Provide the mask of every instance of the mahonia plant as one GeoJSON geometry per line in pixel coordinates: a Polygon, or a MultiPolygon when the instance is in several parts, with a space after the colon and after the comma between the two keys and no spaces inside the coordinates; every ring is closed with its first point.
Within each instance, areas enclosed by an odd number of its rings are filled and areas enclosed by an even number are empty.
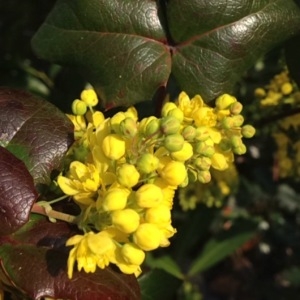
{"type": "Polygon", "coordinates": [[[75,127],[75,142],[68,152],[66,171],[58,176],[57,183],[65,194],[71,196],[81,209],[81,213],[76,222],[84,234],[72,236],[65,244],[72,247],[68,260],[68,277],[72,278],[75,261],[79,271],[94,272],[97,267],[102,268],[114,263],[123,273],[139,275],[141,271],[140,265],[144,262],[146,252],[170,245],[169,239],[177,232],[172,226],[171,213],[175,192],[178,187],[185,187],[194,182],[208,183],[211,179],[211,170],[226,171],[234,160],[234,154],[244,154],[247,150],[241,138],[251,138],[256,130],[250,125],[243,125],[244,119],[241,114],[242,105],[235,97],[225,94],[217,98],[215,108],[209,107],[198,94],[191,99],[185,92],[181,92],[176,102],[167,102],[163,105],[160,118],[152,116],[139,120],[135,107],[130,107],[124,112],[118,112],[110,118],[105,118],[102,112],[92,109],[98,102],[97,96],[93,89],[83,90],[80,99],[74,101],[72,107],[74,115],[68,115],[75,127]]]}
{"type": "Polygon", "coordinates": [[[298,179],[300,175],[300,144],[298,138],[298,130],[300,123],[299,103],[300,97],[300,92],[298,87],[295,82],[291,79],[289,72],[284,70],[273,77],[268,85],[255,89],[254,94],[259,101],[259,105],[269,114],[268,118],[272,121],[269,127],[276,146],[276,150],[274,154],[274,178],[286,178],[288,177],[298,179]],[[274,110],[278,115],[274,116],[274,110]]]}

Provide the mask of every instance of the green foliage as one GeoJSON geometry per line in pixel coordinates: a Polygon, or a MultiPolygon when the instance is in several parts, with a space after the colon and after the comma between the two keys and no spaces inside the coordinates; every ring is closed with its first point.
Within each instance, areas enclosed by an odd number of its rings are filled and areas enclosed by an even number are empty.
{"type": "MultiPolygon", "coordinates": [[[[222,290],[222,282],[226,282],[228,298],[246,299],[240,291],[244,289],[248,299],[293,299],[297,298],[300,281],[299,178],[279,180],[276,173],[277,163],[273,161],[274,145],[269,139],[271,128],[275,128],[280,118],[299,112],[299,105],[297,101],[292,106],[288,103],[274,109],[270,108],[267,115],[253,99],[253,89],[264,84],[286,63],[296,82],[300,83],[299,48],[300,10],[296,0],[218,0],[214,1],[194,0],[85,0],[41,1],[40,7],[32,0],[20,1],[7,1],[0,4],[0,85],[10,86],[0,89],[0,297],[2,288],[16,299],[38,299],[45,297],[64,299],[180,299],[187,300],[210,299],[206,292],[222,290]],[[101,105],[106,111],[116,106],[136,105],[140,115],[149,116],[149,110],[159,112],[161,103],[138,103],[154,98],[161,102],[167,93],[174,95],[182,89],[192,96],[199,93],[207,103],[225,92],[234,92],[246,108],[248,122],[255,121],[259,132],[255,140],[249,142],[252,152],[242,156],[238,161],[240,184],[236,195],[219,208],[200,205],[193,211],[184,212],[175,203],[173,218],[177,233],[171,240],[171,246],[148,256],[143,266],[143,274],[137,279],[132,275],[125,275],[112,268],[99,269],[94,273],[75,272],[71,281],[66,274],[68,250],[64,243],[69,237],[82,232],[76,227],[60,221],[53,223],[37,213],[48,215],[51,200],[60,193],[51,179],[62,170],[65,154],[72,142],[73,126],[63,112],[70,112],[70,101],[79,96],[81,90],[87,82],[93,85],[102,101],[101,105]],[[262,71],[251,66],[274,48],[267,60],[261,60],[267,67],[262,71]],[[48,99],[56,105],[32,95],[28,90],[48,99]],[[10,87],[21,87],[27,91],[14,90],[10,87]],[[236,89],[237,82],[242,89],[236,89]]],[[[62,214],[78,214],[79,208],[68,200],[54,206],[62,214]]],[[[299,134],[296,125],[288,132],[296,139],[299,134]]]]}
{"type": "Polygon", "coordinates": [[[165,86],[172,72],[181,89],[192,95],[199,93],[208,102],[224,92],[232,92],[234,86],[244,72],[261,56],[278,44],[297,33],[300,23],[300,10],[292,0],[270,1],[265,0],[255,1],[216,1],[212,3],[200,0],[188,1],[175,0],[169,1],[159,1],[139,0],[127,1],[125,6],[122,0],[106,1],[93,0],[81,1],[59,0],[45,22],[33,38],[33,48],[40,57],[54,62],[74,66],[82,70],[86,78],[95,88],[102,100],[105,107],[134,104],[141,101],[150,100],[159,86],[165,86]]]}

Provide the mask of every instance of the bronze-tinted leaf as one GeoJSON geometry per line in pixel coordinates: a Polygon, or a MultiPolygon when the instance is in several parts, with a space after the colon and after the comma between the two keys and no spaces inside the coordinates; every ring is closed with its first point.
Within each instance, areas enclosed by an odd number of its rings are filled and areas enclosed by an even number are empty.
{"type": "Polygon", "coordinates": [[[6,88],[0,88],[0,145],[4,147],[25,163],[34,180],[35,184],[48,184],[50,181],[50,176],[52,171],[60,168],[62,159],[73,140],[73,125],[63,113],[50,103],[42,99],[36,97],[24,91],[17,90],[6,88]]]}
{"type": "Polygon", "coordinates": [[[31,208],[37,198],[37,194],[32,177],[28,171],[24,163],[4,148],[0,146],[0,218],[1,222],[0,231],[0,235],[7,235],[15,231],[25,224],[28,221],[31,208]]]}

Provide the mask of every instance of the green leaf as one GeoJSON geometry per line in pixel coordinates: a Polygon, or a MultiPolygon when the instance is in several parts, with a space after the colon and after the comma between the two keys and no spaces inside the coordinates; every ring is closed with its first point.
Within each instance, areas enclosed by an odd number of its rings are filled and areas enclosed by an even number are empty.
{"type": "Polygon", "coordinates": [[[25,163],[26,166],[34,180],[35,184],[49,184],[52,171],[60,169],[63,157],[73,141],[73,126],[66,116],[54,106],[48,102],[23,91],[6,88],[0,88],[0,145],[4,147],[25,163]]]}
{"type": "Polygon", "coordinates": [[[110,107],[123,104],[127,105],[151,99],[155,90],[166,83],[170,73],[171,65],[169,50],[163,43],[166,38],[158,14],[157,1],[143,0],[128,1],[118,0],[107,1],[103,0],[90,0],[86,1],[78,0],[59,0],[57,4],[35,36],[32,41],[33,48],[40,57],[55,62],[71,65],[80,69],[85,73],[87,80],[93,84],[105,107],[110,107]]]}
{"type": "Polygon", "coordinates": [[[0,218],[1,222],[0,231],[0,235],[7,235],[15,231],[25,224],[28,220],[31,209],[38,196],[33,180],[24,163],[4,148],[0,146],[0,218]]]}
{"type": "Polygon", "coordinates": [[[231,254],[245,243],[251,239],[255,234],[255,230],[247,226],[246,230],[242,225],[240,228],[235,228],[223,233],[216,237],[209,240],[206,244],[201,254],[194,260],[188,273],[189,276],[193,276],[198,273],[202,272],[206,270],[222,260],[226,257],[231,254]]]}
{"type": "Polygon", "coordinates": [[[194,0],[169,0],[167,10],[169,28],[176,45],[172,60],[172,72],[182,89],[192,95],[199,93],[207,101],[212,99],[224,92],[232,92],[235,84],[249,67],[253,65],[256,60],[268,51],[283,41],[296,34],[300,28],[300,10],[294,0],[231,0],[227,1],[219,0],[214,1],[194,0]]]}
{"type": "Polygon", "coordinates": [[[186,91],[189,95],[200,94],[206,102],[226,92],[232,92],[235,84],[249,67],[268,51],[297,33],[300,28],[300,10],[294,0],[217,0],[213,1],[197,0],[171,0],[167,1],[129,0],[124,4],[124,0],[59,0],[46,20],[32,40],[33,47],[38,56],[51,61],[76,67],[81,70],[88,81],[92,83],[106,108],[118,105],[129,105],[146,100],[150,100],[158,88],[167,84],[171,70],[181,89],[186,91]]]}
{"type": "Polygon", "coordinates": [[[161,269],[179,279],[183,279],[184,278],[184,274],[181,272],[180,268],[176,262],[170,257],[172,256],[167,255],[160,257],[156,258],[154,257],[149,253],[147,256],[146,263],[149,267],[154,269],[155,268],[161,269]]]}
{"type": "Polygon", "coordinates": [[[177,291],[177,287],[180,285],[181,281],[178,279],[162,270],[155,269],[141,276],[138,280],[141,290],[142,297],[140,298],[143,300],[150,300],[159,299],[170,300],[174,299],[174,297],[177,291]]]}

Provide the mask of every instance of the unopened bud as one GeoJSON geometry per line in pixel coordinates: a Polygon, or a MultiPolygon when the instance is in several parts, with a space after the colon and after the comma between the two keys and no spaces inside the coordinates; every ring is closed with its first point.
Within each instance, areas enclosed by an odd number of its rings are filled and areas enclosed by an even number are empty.
{"type": "Polygon", "coordinates": [[[201,141],[201,142],[206,140],[210,137],[210,133],[207,127],[205,126],[201,126],[196,128],[196,134],[195,138],[197,141],[201,141]]]}
{"type": "Polygon", "coordinates": [[[196,134],[196,128],[190,125],[186,127],[182,130],[182,133],[181,133],[185,140],[190,141],[191,141],[195,138],[196,134]]]}
{"type": "Polygon", "coordinates": [[[184,141],[182,149],[178,151],[171,152],[171,157],[176,160],[178,161],[182,161],[182,162],[186,161],[192,157],[193,153],[193,148],[191,144],[185,141],[184,141]]]}
{"type": "Polygon", "coordinates": [[[198,171],[198,181],[202,183],[207,183],[211,181],[211,175],[209,171],[198,171]]]}
{"type": "Polygon", "coordinates": [[[236,98],[228,94],[224,94],[220,96],[216,99],[216,106],[219,110],[223,110],[228,108],[231,104],[237,101],[236,98]]]}
{"type": "Polygon", "coordinates": [[[159,160],[157,157],[150,153],[144,153],[146,154],[142,154],[137,161],[137,167],[140,172],[147,174],[154,172],[158,167],[159,165],[159,160]]]}
{"type": "Polygon", "coordinates": [[[122,134],[126,137],[130,137],[128,138],[135,136],[137,132],[137,128],[136,121],[133,119],[129,117],[128,117],[121,121],[119,131],[120,129],[121,134],[122,134]]]}
{"type": "Polygon", "coordinates": [[[72,106],[72,111],[74,115],[84,115],[86,113],[87,109],[87,107],[86,103],[78,99],[77,99],[73,101],[72,106]]]}
{"type": "Polygon", "coordinates": [[[117,160],[124,156],[126,150],[125,146],[125,142],[121,137],[116,134],[110,134],[103,139],[102,145],[102,149],[106,157],[113,160],[117,160]]]}
{"type": "Polygon", "coordinates": [[[82,101],[86,103],[86,105],[91,106],[96,106],[98,103],[98,98],[96,92],[92,89],[82,90],[80,97],[82,100],[82,101]]]}
{"type": "Polygon", "coordinates": [[[167,135],[172,134],[178,133],[180,129],[180,121],[174,117],[170,116],[165,116],[167,117],[163,117],[161,120],[160,126],[163,133],[167,135]]]}
{"type": "Polygon", "coordinates": [[[145,128],[144,132],[145,136],[150,136],[158,132],[160,127],[160,124],[158,119],[154,118],[150,120],[145,127],[145,128]]]}
{"type": "Polygon", "coordinates": [[[215,150],[213,142],[212,143],[211,139],[209,139],[203,142],[197,142],[195,145],[195,152],[201,155],[208,156],[206,157],[211,157],[215,152],[215,150]]]}
{"type": "Polygon", "coordinates": [[[118,182],[122,185],[126,187],[130,188],[134,186],[138,183],[140,176],[139,172],[137,170],[134,165],[129,164],[125,163],[126,164],[123,164],[119,167],[118,168],[116,173],[118,182]]]}
{"type": "Polygon", "coordinates": [[[243,136],[243,137],[248,138],[252,138],[254,135],[256,131],[254,127],[250,125],[246,125],[242,127],[242,131],[241,132],[243,136]]]}
{"type": "Polygon", "coordinates": [[[164,139],[164,146],[167,150],[171,152],[180,151],[183,147],[184,143],[184,139],[182,135],[178,134],[169,134],[171,135],[167,135],[164,139]]]}
{"type": "Polygon", "coordinates": [[[226,159],[224,155],[220,153],[215,153],[211,158],[212,165],[211,165],[214,169],[222,171],[226,170],[228,168],[228,164],[226,159]]]}
{"type": "Polygon", "coordinates": [[[173,110],[173,109],[177,108],[176,104],[172,102],[168,102],[163,105],[161,113],[162,117],[164,117],[168,115],[169,111],[173,110]]]}
{"type": "Polygon", "coordinates": [[[239,115],[241,112],[243,108],[243,105],[239,102],[235,102],[231,104],[230,107],[230,112],[234,115],[239,115]]]}
{"type": "Polygon", "coordinates": [[[184,119],[184,114],[182,110],[181,110],[177,107],[169,111],[167,115],[170,116],[175,117],[181,124],[184,119]]]}
{"type": "Polygon", "coordinates": [[[211,166],[212,163],[210,158],[206,157],[198,157],[194,162],[193,164],[199,169],[205,171],[209,170],[211,166]]]}

